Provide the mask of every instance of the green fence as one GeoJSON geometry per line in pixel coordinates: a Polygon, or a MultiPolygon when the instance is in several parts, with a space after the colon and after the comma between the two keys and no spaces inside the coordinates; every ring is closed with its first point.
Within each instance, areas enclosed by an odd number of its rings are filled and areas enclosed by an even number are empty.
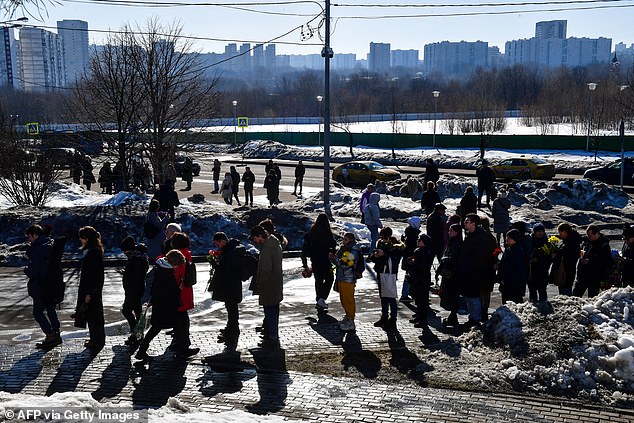
{"type": "MultiPolygon", "coordinates": [[[[586,136],[530,135],[485,135],[486,148],[519,149],[572,150],[586,150],[586,136]]],[[[352,138],[353,146],[364,146],[380,148],[410,148],[431,147],[433,142],[433,135],[427,134],[353,133],[352,138]]],[[[252,140],[272,140],[283,144],[294,145],[316,146],[323,143],[323,134],[308,132],[237,132],[237,141],[240,143],[252,140]]],[[[481,135],[436,135],[436,146],[442,148],[479,148],[481,140],[481,135]]],[[[590,150],[594,150],[598,140],[598,150],[620,151],[620,138],[616,136],[602,136],[591,138],[590,150]]],[[[349,146],[350,135],[346,133],[334,132],[330,134],[331,146],[349,146]]],[[[234,141],[234,133],[215,134],[217,140],[229,143],[234,141]]],[[[634,151],[634,136],[625,136],[625,151],[634,151]]]]}

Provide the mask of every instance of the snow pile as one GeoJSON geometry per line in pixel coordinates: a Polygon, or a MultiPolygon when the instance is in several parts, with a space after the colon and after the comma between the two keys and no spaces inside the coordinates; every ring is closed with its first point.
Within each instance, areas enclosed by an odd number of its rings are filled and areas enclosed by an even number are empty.
{"type": "MultiPolygon", "coordinates": [[[[492,371],[474,371],[473,375],[485,386],[495,382],[509,385],[514,389],[561,395],[569,395],[587,399],[601,399],[608,402],[631,401],[634,396],[634,330],[632,326],[634,306],[634,288],[611,289],[592,299],[558,296],[547,303],[509,303],[498,308],[482,331],[481,348],[503,349],[509,353],[509,357],[494,364],[492,371]]],[[[473,331],[463,336],[462,344],[479,344],[479,332],[473,331]]]]}

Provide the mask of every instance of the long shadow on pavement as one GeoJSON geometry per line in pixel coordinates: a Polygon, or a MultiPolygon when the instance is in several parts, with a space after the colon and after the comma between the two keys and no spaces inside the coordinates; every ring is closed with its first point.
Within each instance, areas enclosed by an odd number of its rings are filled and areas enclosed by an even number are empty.
{"type": "Polygon", "coordinates": [[[240,352],[234,352],[217,354],[203,358],[203,363],[210,368],[199,378],[195,380],[199,383],[199,389],[202,395],[209,398],[221,393],[233,393],[241,391],[243,387],[243,382],[256,377],[256,368],[252,365],[241,360],[240,352]]]}
{"type": "Polygon", "coordinates": [[[112,347],[114,354],[111,362],[103,372],[100,381],[100,385],[98,389],[91,394],[93,398],[99,401],[106,397],[109,398],[115,398],[125,387],[129,381],[131,366],[131,352],[129,346],[116,345],[112,347]]]}
{"type": "Polygon", "coordinates": [[[13,366],[8,370],[4,371],[0,371],[0,391],[3,391],[11,393],[19,393],[32,381],[38,377],[42,369],[42,365],[41,360],[46,352],[41,350],[36,350],[27,356],[22,358],[13,364],[13,366]]]}
{"type": "Polygon", "coordinates": [[[135,383],[136,387],[132,395],[132,400],[134,408],[160,407],[166,404],[169,398],[177,395],[185,388],[186,380],[184,376],[188,361],[175,359],[171,354],[168,353],[161,356],[154,357],[150,362],[147,370],[142,363],[135,363],[135,370],[141,375],[141,380],[137,383],[135,383]]]}
{"type": "Polygon", "coordinates": [[[74,353],[67,354],[59,368],[57,373],[53,379],[46,392],[46,396],[49,396],[55,393],[62,392],[71,392],[75,391],[81,378],[83,373],[90,364],[95,356],[89,349],[84,349],[83,351],[74,353]]]}
{"type": "Polygon", "coordinates": [[[333,345],[342,345],[342,336],[337,319],[332,316],[327,312],[323,310],[318,310],[316,320],[313,316],[305,318],[307,319],[311,328],[321,336],[333,345]]]}
{"type": "Polygon", "coordinates": [[[285,401],[288,395],[287,386],[291,384],[292,380],[287,371],[286,365],[285,350],[278,348],[257,348],[250,350],[257,368],[257,382],[260,399],[257,403],[249,405],[245,407],[248,411],[254,414],[262,415],[281,410],[286,406],[285,401]]]}
{"type": "Polygon", "coordinates": [[[372,352],[368,350],[364,350],[360,340],[355,332],[349,332],[345,334],[342,346],[344,351],[344,356],[342,360],[342,364],[347,371],[350,367],[356,368],[365,378],[372,379],[376,378],[381,368],[381,360],[372,352]]]}

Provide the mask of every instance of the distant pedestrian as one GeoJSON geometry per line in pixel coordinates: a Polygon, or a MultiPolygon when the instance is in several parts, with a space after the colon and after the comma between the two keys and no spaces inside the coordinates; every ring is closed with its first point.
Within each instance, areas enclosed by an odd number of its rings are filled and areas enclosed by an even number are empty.
{"type": "Polygon", "coordinates": [[[326,213],[320,213],[304,238],[301,254],[302,263],[305,271],[309,269],[307,261],[309,257],[315,282],[315,292],[316,308],[320,310],[328,310],[328,305],[326,302],[333,284],[334,278],[330,259],[330,255],[335,253],[337,246],[331,229],[329,220],[326,213]]]}
{"type": "Polygon", "coordinates": [[[486,245],[486,249],[488,260],[485,270],[485,272],[482,276],[482,281],[480,287],[481,318],[481,322],[484,322],[488,320],[488,313],[492,294],[496,280],[496,270],[495,266],[497,263],[498,253],[496,250],[498,247],[495,237],[491,231],[489,218],[484,215],[481,219],[481,226],[484,232],[487,243],[486,245]]]}
{"type": "Polygon", "coordinates": [[[214,159],[212,170],[212,174],[214,183],[214,189],[211,193],[216,195],[219,191],[219,183],[221,168],[221,163],[218,159],[214,159]]]}
{"type": "Polygon", "coordinates": [[[162,249],[162,245],[165,240],[165,230],[167,223],[167,213],[159,211],[160,205],[157,200],[154,199],[150,201],[144,224],[144,233],[146,240],[148,258],[153,265],[157,257],[163,253],[162,249]]]}
{"type": "Polygon", "coordinates": [[[499,247],[500,245],[501,239],[509,229],[510,225],[510,217],[509,210],[511,206],[510,200],[507,198],[508,194],[506,190],[500,190],[497,195],[497,198],[493,201],[491,213],[492,212],[494,225],[493,225],[496,236],[496,241],[499,247]]]}
{"type": "Polygon", "coordinates": [[[464,220],[464,226],[466,230],[466,236],[461,248],[458,260],[459,266],[459,272],[458,277],[460,293],[466,299],[469,315],[469,319],[463,327],[468,328],[479,325],[481,320],[481,311],[480,290],[484,280],[488,274],[487,270],[489,263],[489,255],[487,251],[487,242],[486,235],[480,225],[480,217],[476,214],[468,214],[464,220]]]}
{"type": "Polygon", "coordinates": [[[426,163],[425,170],[424,183],[426,187],[429,181],[434,182],[435,185],[439,179],[440,175],[439,174],[439,170],[437,165],[432,158],[427,158],[425,162],[426,163]]]}
{"type": "Polygon", "coordinates": [[[468,186],[465,191],[465,193],[462,198],[460,202],[460,206],[462,214],[458,213],[464,218],[468,215],[477,213],[477,197],[476,197],[472,186],[468,186]]]}
{"type": "Polygon", "coordinates": [[[358,273],[359,265],[363,259],[362,254],[356,244],[356,239],[354,233],[344,233],[342,244],[335,254],[330,255],[331,260],[336,264],[336,274],[335,278],[340,297],[340,301],[345,313],[344,318],[339,322],[339,326],[342,331],[352,331],[356,330],[355,320],[356,310],[355,299],[354,295],[356,280],[360,276],[358,273]]]}
{"type": "Polygon", "coordinates": [[[264,184],[267,191],[267,196],[269,203],[271,207],[279,203],[279,189],[280,181],[275,170],[276,169],[271,169],[268,173],[265,179],[264,184]]]}
{"type": "Polygon", "coordinates": [[[379,193],[373,192],[370,195],[368,203],[364,210],[365,223],[370,233],[370,256],[374,252],[379,236],[379,229],[383,227],[380,217],[380,210],[379,205],[380,197],[379,193]]]}
{"type": "Polygon", "coordinates": [[[268,232],[260,226],[255,226],[251,231],[251,238],[254,243],[258,245],[260,249],[260,253],[258,261],[257,276],[259,295],[259,304],[264,307],[264,316],[265,314],[262,347],[274,348],[279,346],[279,326],[280,304],[283,298],[282,250],[278,240],[274,236],[270,236],[268,232]]]}
{"type": "Polygon", "coordinates": [[[81,309],[85,310],[85,317],[89,330],[89,339],[84,343],[84,347],[89,349],[95,354],[105,346],[105,323],[103,305],[103,298],[102,294],[104,282],[104,250],[101,241],[101,234],[90,226],[83,226],[78,233],[83,254],[81,260],[80,277],[77,300],[77,310],[81,309]]]}
{"type": "Polygon", "coordinates": [[[82,161],[81,165],[83,184],[85,185],[87,190],[91,190],[91,185],[96,182],[95,177],[93,173],[93,167],[91,159],[89,156],[85,156],[82,161]]]}
{"type": "Polygon", "coordinates": [[[233,179],[230,172],[226,172],[220,189],[220,193],[225,203],[231,205],[233,200],[232,201],[233,193],[233,179]]]}
{"type": "Polygon", "coordinates": [[[446,206],[440,202],[435,205],[434,211],[427,217],[426,226],[426,231],[431,240],[431,245],[426,243],[427,248],[431,248],[438,261],[441,259],[444,249],[444,230],[447,219],[446,212],[446,206]]]}
{"type": "Polygon", "coordinates": [[[477,199],[477,206],[478,208],[482,207],[482,197],[486,192],[487,198],[487,207],[490,207],[491,203],[491,199],[494,195],[494,189],[495,175],[493,171],[489,166],[487,160],[482,160],[481,164],[476,171],[478,196],[477,199]]]}
{"type": "Polygon", "coordinates": [[[245,194],[245,206],[250,204],[251,207],[253,207],[253,192],[255,180],[255,176],[251,169],[247,166],[242,176],[242,180],[244,188],[245,194]]]}
{"type": "Polygon", "coordinates": [[[581,253],[581,257],[578,264],[577,277],[573,290],[573,296],[582,297],[587,289],[589,298],[598,295],[602,287],[607,281],[613,262],[608,238],[602,234],[598,226],[594,225],[589,225],[586,232],[587,240],[581,253]]]}
{"type": "Polygon", "coordinates": [[[368,204],[369,202],[369,198],[372,192],[374,192],[374,185],[372,184],[368,184],[366,188],[362,193],[361,195],[359,204],[361,217],[361,223],[365,223],[365,218],[364,214],[365,208],[368,204]]]}
{"type": "Polygon", "coordinates": [[[182,180],[186,182],[187,185],[185,189],[187,191],[191,190],[191,186],[193,179],[193,163],[191,158],[189,157],[185,157],[185,158],[182,169],[182,180]]]}
{"type": "Polygon", "coordinates": [[[122,281],[124,293],[124,301],[121,310],[129,325],[130,331],[130,335],[126,343],[129,345],[135,344],[137,340],[134,330],[137,323],[141,315],[142,309],[141,299],[143,295],[145,287],[145,279],[149,266],[147,251],[146,245],[141,244],[137,244],[133,236],[128,236],[121,242],[121,249],[127,257],[127,262],[122,275],[122,281]]]}
{"type": "Polygon", "coordinates": [[[449,316],[442,321],[442,325],[456,327],[458,324],[457,312],[459,307],[460,295],[459,281],[461,264],[459,258],[463,242],[462,235],[462,228],[459,223],[453,223],[448,230],[448,244],[443,254],[436,272],[436,282],[441,277],[440,296],[440,306],[444,309],[450,312],[449,316]]]}
{"type": "Polygon", "coordinates": [[[396,330],[397,310],[397,296],[396,282],[398,271],[398,265],[405,247],[403,243],[397,240],[393,235],[392,229],[388,227],[383,227],[380,232],[376,247],[370,257],[370,260],[375,263],[374,270],[377,276],[380,300],[381,302],[381,318],[373,325],[391,331],[396,330]]]}
{"type": "Polygon", "coordinates": [[[512,229],[506,233],[506,246],[499,266],[498,275],[500,282],[500,290],[502,294],[502,302],[505,303],[510,301],[516,303],[522,303],[526,288],[526,280],[527,270],[524,258],[524,251],[520,242],[520,232],[516,229],[512,229]]]}
{"type": "Polygon", "coordinates": [[[302,194],[303,179],[305,174],[305,167],[302,162],[302,160],[300,160],[295,168],[295,175],[294,190],[292,195],[297,195],[297,188],[299,185],[299,192],[298,196],[302,194]]]}
{"type": "Polygon", "coordinates": [[[164,184],[160,186],[158,191],[155,192],[153,199],[159,200],[159,211],[166,212],[169,217],[169,221],[174,221],[175,217],[175,207],[180,206],[178,195],[174,189],[174,180],[167,179],[164,184]]]}
{"type": "Polygon", "coordinates": [[[580,256],[581,248],[581,237],[577,230],[567,223],[561,223],[557,228],[561,241],[561,246],[553,254],[553,263],[549,277],[552,282],[559,287],[559,295],[572,295],[572,289],[577,271],[577,262],[580,256]]]}
{"type": "Polygon", "coordinates": [[[436,184],[432,181],[428,181],[426,184],[426,189],[423,193],[421,200],[421,207],[424,211],[426,217],[433,212],[435,208],[436,204],[441,203],[440,197],[436,189],[436,184]]]}
{"type": "Polygon", "coordinates": [[[82,163],[83,159],[81,154],[79,151],[75,151],[70,167],[70,175],[72,179],[75,184],[79,185],[81,180],[82,174],[82,163]]]}
{"type": "Polygon", "coordinates": [[[102,167],[99,172],[99,179],[98,181],[102,190],[102,194],[104,193],[110,195],[112,194],[113,180],[113,173],[110,162],[106,161],[102,167]]]}
{"type": "Polygon", "coordinates": [[[543,302],[547,301],[547,296],[548,274],[552,259],[548,246],[548,237],[543,224],[538,223],[533,226],[532,240],[532,248],[530,262],[528,287],[529,289],[529,300],[532,302],[543,302]]]}
{"type": "Polygon", "coordinates": [[[412,256],[416,248],[419,235],[421,231],[420,228],[422,219],[418,216],[413,216],[408,218],[408,225],[405,229],[401,239],[405,246],[403,253],[404,259],[401,266],[405,273],[402,286],[401,295],[399,301],[404,303],[408,303],[412,301],[410,294],[410,273],[407,258],[412,256]]]}
{"type": "Polygon", "coordinates": [[[28,238],[30,244],[26,251],[26,255],[29,260],[29,264],[24,270],[29,279],[27,287],[28,293],[33,299],[33,316],[45,335],[45,339],[35,345],[37,349],[48,349],[61,344],[60,325],[56,311],[55,297],[53,291],[54,287],[52,277],[49,271],[49,264],[52,259],[53,251],[53,240],[45,234],[43,228],[39,225],[31,225],[26,229],[25,234],[28,238]]]}
{"type": "Polygon", "coordinates": [[[431,286],[431,268],[434,260],[433,241],[427,234],[422,234],[418,236],[417,247],[414,251],[411,257],[403,258],[408,261],[408,267],[410,270],[410,280],[412,293],[417,309],[416,316],[413,320],[414,326],[424,330],[428,329],[428,315],[430,310],[429,303],[429,290],[431,286]]]}
{"type": "Polygon", "coordinates": [[[232,184],[231,186],[232,192],[232,196],[237,202],[239,207],[241,204],[238,196],[239,192],[240,175],[237,171],[235,167],[236,166],[230,166],[230,172],[232,180],[232,184]]]}

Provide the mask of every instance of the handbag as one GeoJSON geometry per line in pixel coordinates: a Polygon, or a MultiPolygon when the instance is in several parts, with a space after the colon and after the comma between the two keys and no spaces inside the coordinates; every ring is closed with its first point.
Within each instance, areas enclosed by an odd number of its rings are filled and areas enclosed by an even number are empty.
{"type": "Polygon", "coordinates": [[[563,263],[563,258],[560,262],[553,275],[553,282],[556,286],[561,287],[566,285],[566,278],[565,267],[563,263]]]}
{"type": "Polygon", "coordinates": [[[387,273],[380,273],[380,294],[381,298],[398,298],[398,295],[396,283],[397,275],[391,272],[391,260],[392,259],[388,258],[387,273]]]}

